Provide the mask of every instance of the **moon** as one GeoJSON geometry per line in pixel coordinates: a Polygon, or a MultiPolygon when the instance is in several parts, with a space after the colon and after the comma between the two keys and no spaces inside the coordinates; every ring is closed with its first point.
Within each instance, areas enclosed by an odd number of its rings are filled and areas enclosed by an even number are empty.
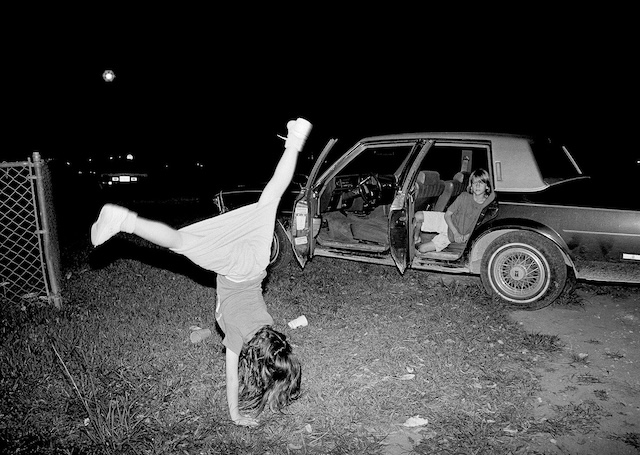
{"type": "Polygon", "coordinates": [[[103,78],[105,82],[113,82],[116,76],[114,72],[111,70],[105,70],[102,75],[103,78]]]}

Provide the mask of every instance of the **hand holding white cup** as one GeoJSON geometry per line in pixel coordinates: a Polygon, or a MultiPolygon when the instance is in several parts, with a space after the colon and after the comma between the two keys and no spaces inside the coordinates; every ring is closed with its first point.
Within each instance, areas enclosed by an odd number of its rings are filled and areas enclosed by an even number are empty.
{"type": "Polygon", "coordinates": [[[300,327],[304,327],[308,325],[308,321],[306,317],[307,316],[302,315],[295,319],[291,320],[288,324],[291,329],[295,329],[300,327]]]}

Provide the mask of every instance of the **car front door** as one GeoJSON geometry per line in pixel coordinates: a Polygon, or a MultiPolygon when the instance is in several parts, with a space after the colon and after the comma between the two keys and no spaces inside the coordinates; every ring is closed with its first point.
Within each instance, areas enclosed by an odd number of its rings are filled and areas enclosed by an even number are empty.
{"type": "Polygon", "coordinates": [[[312,257],[315,244],[315,239],[312,221],[318,209],[318,201],[317,194],[313,191],[313,187],[321,166],[331,149],[337,141],[337,139],[330,139],[315,163],[312,169],[303,192],[295,199],[290,226],[293,251],[302,268],[304,267],[307,261],[312,257]]]}
{"type": "Polygon", "coordinates": [[[422,160],[433,144],[434,140],[426,140],[406,175],[404,182],[400,182],[399,188],[391,205],[389,217],[389,241],[391,256],[402,275],[413,258],[413,224],[412,219],[414,215],[413,196],[410,195],[410,190],[415,181],[415,178],[422,160]]]}

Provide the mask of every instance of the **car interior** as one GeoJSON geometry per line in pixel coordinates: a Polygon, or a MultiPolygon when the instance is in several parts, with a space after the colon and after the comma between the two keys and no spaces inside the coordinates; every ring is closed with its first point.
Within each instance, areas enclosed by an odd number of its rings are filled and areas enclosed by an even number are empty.
{"type": "MultiPolygon", "coordinates": [[[[410,165],[409,160],[411,148],[406,146],[373,148],[364,151],[335,176],[324,183],[319,192],[319,211],[322,222],[315,241],[322,247],[342,249],[358,252],[386,254],[389,250],[389,207],[410,165]]],[[[422,210],[445,211],[460,193],[466,190],[468,179],[474,165],[486,168],[488,160],[488,145],[474,148],[463,147],[458,144],[436,144],[428,152],[410,186],[410,196],[413,200],[414,211],[422,210]]],[[[466,244],[452,244],[441,252],[421,254],[422,259],[454,260],[460,258],[466,244]]],[[[428,241],[434,234],[422,233],[422,241],[428,241]]]]}

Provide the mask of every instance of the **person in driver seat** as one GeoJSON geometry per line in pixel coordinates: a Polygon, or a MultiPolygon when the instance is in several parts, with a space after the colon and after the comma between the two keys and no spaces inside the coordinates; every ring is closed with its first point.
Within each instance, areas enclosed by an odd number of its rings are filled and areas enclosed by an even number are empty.
{"type": "Polygon", "coordinates": [[[495,199],[495,195],[492,189],[489,175],[486,170],[479,168],[470,175],[467,191],[460,194],[445,212],[419,211],[415,213],[414,224],[414,240],[419,253],[436,252],[442,251],[451,243],[464,243],[469,239],[483,209],[495,199]],[[432,240],[422,243],[421,232],[437,233],[432,240]]]}

